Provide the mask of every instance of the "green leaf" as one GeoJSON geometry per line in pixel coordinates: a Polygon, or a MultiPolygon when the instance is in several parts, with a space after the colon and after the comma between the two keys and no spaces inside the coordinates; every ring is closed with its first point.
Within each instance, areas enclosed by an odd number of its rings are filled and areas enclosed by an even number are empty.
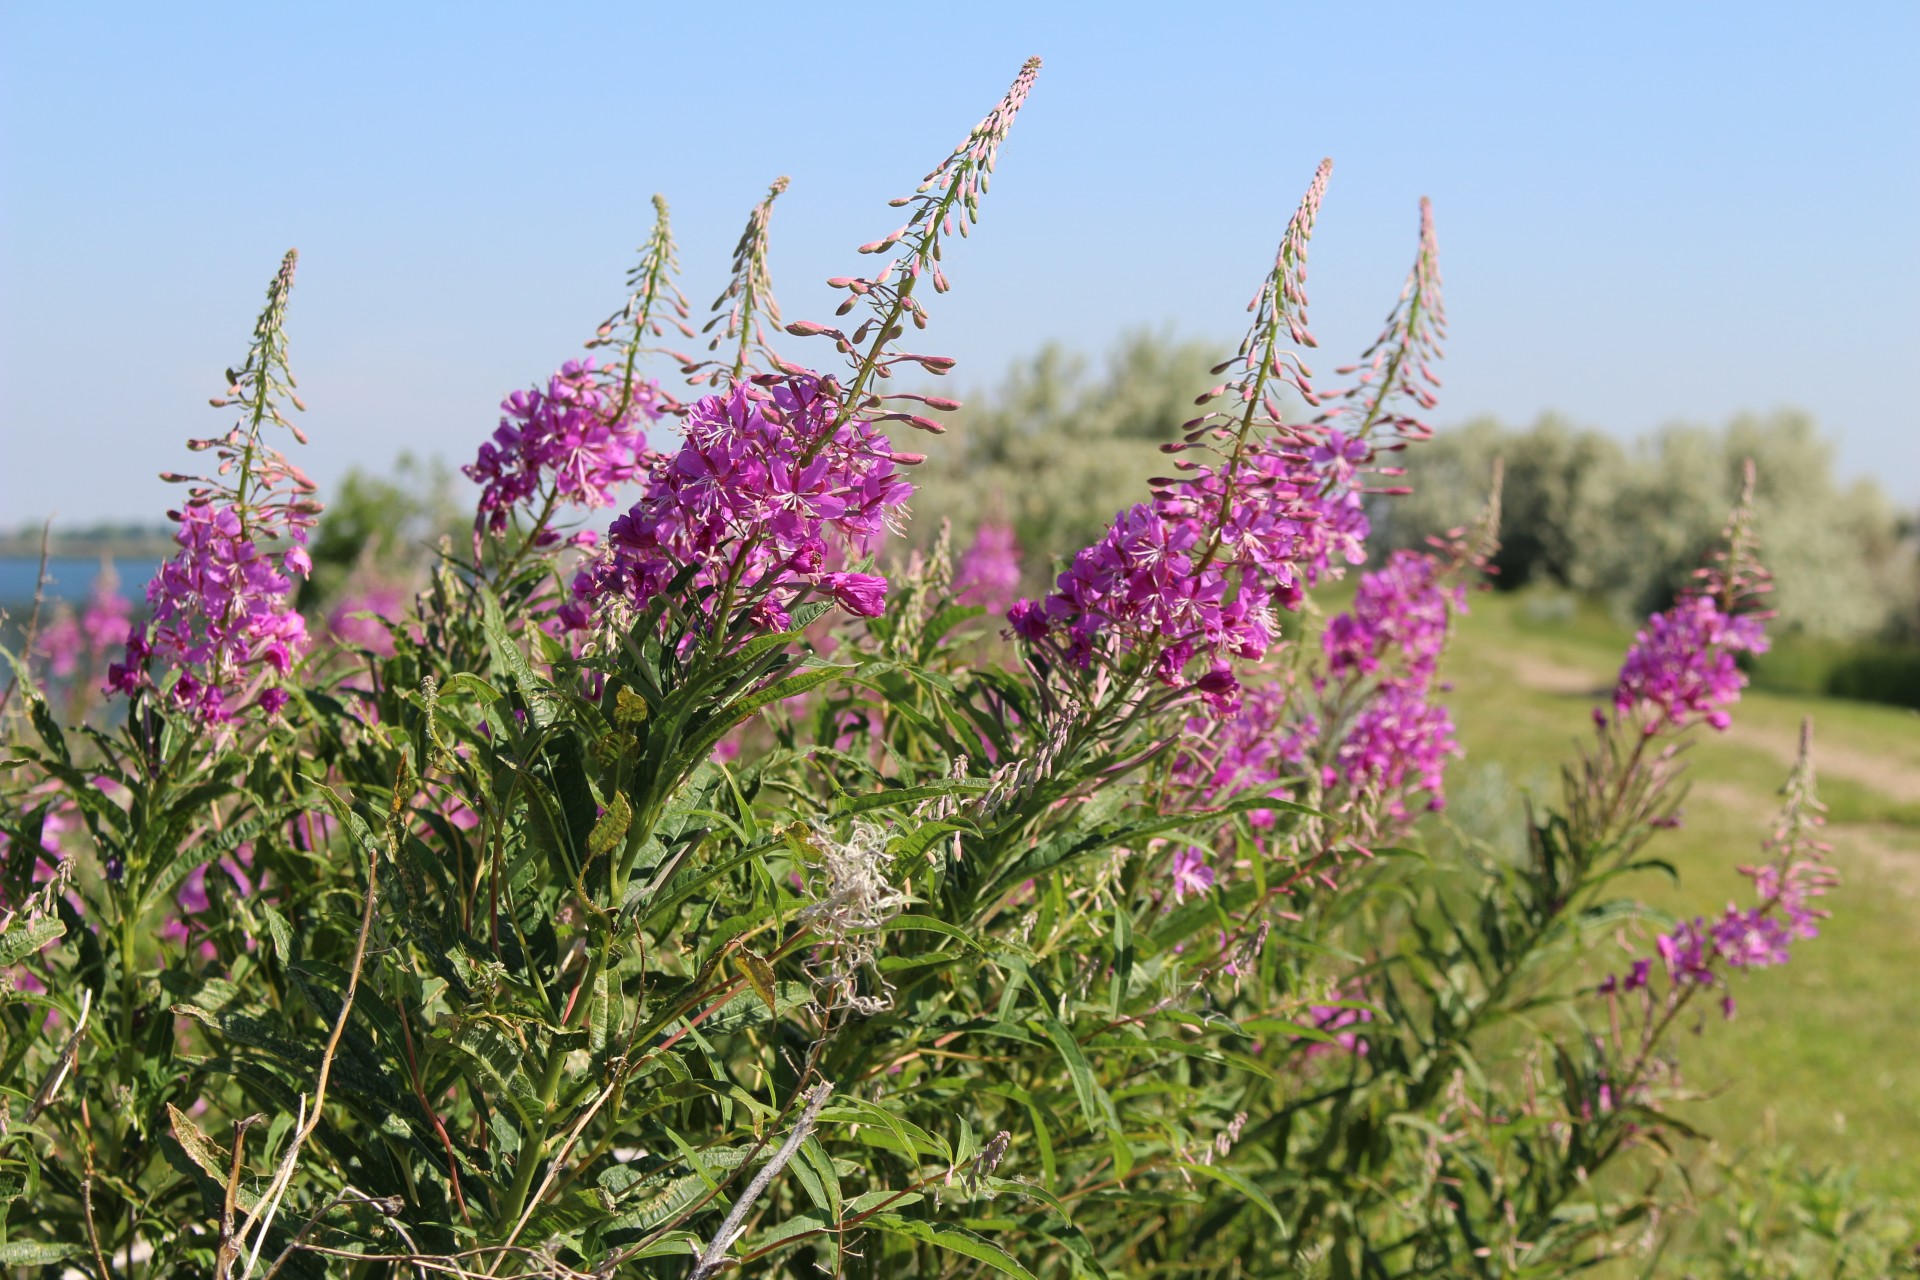
{"type": "Polygon", "coordinates": [[[1008,937],[988,935],[989,946],[976,935],[933,916],[909,913],[889,919],[883,927],[884,932],[905,931],[931,932],[954,939],[980,954],[1012,953],[1023,959],[1034,959],[1033,952],[1008,937]]]}
{"type": "Polygon", "coordinates": [[[1174,1167],[1209,1178],[1231,1188],[1265,1211],[1277,1225],[1283,1238],[1290,1238],[1291,1234],[1287,1224],[1268,1195],[1241,1172],[1224,1165],[1208,1165],[1186,1162],[1175,1162],[1174,1167]]]}
{"type": "Polygon", "coordinates": [[[766,1005],[770,1013],[777,1018],[779,1014],[774,971],[765,959],[751,951],[744,949],[735,953],[733,960],[735,967],[747,980],[766,1005]]]}
{"type": "Polygon", "coordinates": [[[926,1243],[984,1264],[996,1272],[1022,1280],[1036,1280],[1030,1272],[1004,1251],[983,1237],[959,1227],[907,1219],[891,1213],[880,1213],[867,1219],[862,1224],[889,1234],[926,1243]]]}
{"type": "Polygon", "coordinates": [[[615,792],[606,812],[596,821],[588,840],[588,852],[592,858],[608,854],[623,843],[631,823],[632,811],[624,792],[615,792]]]}
{"type": "Polygon", "coordinates": [[[292,962],[292,938],[290,924],[277,908],[268,900],[261,898],[256,905],[261,912],[265,920],[275,956],[283,966],[292,962]]]}
{"type": "Polygon", "coordinates": [[[984,780],[950,779],[941,782],[908,787],[902,787],[850,797],[834,807],[833,815],[837,817],[914,804],[927,800],[958,794],[982,794],[992,785],[984,780]]]}
{"type": "Polygon", "coordinates": [[[494,594],[483,586],[476,586],[482,605],[483,628],[490,653],[495,663],[509,674],[526,705],[529,719],[536,728],[544,729],[554,721],[555,709],[551,686],[534,670],[511,633],[494,594]]]}
{"type": "Polygon", "coordinates": [[[50,1265],[82,1253],[84,1246],[77,1243],[48,1243],[28,1241],[16,1241],[0,1245],[0,1267],[21,1267],[50,1265]]]}
{"type": "Polygon", "coordinates": [[[37,919],[16,922],[0,935],[0,968],[13,965],[65,934],[65,926],[57,917],[44,916],[37,919]]]}
{"type": "Polygon", "coordinates": [[[1045,1033],[1059,1051],[1067,1066],[1072,1085],[1091,1132],[1106,1132],[1113,1146],[1118,1176],[1125,1177],[1132,1167],[1131,1152],[1122,1133],[1110,1098],[1094,1077],[1091,1066],[1069,1028],[1052,1015],[1045,1015],[1039,1021],[1045,1033]]]}

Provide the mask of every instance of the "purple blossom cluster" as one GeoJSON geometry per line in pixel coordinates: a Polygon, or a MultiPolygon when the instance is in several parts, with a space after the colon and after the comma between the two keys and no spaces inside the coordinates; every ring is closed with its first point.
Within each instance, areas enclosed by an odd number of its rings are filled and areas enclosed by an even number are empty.
{"type": "Polygon", "coordinates": [[[312,480],[262,437],[267,425],[281,426],[302,443],[306,436],[278,408],[282,396],[301,409],[287,364],[283,323],[298,255],[289,251],[272,283],[247,360],[238,372],[228,371],[228,392],[212,401],[215,408],[239,404],[242,418],[221,436],[188,441],[191,451],[211,453],[217,465],[211,477],[163,473],[163,480],[189,484],[187,502],[170,513],[179,550],[161,566],[146,588],[149,620],[128,635],[124,659],[108,667],[108,691],[133,696],[156,687],[153,668],[173,673],[162,694],[167,705],[206,726],[229,726],[253,709],[275,716],[289,700],[281,682],[309,643],[305,621],[292,606],[293,580],[312,572],[306,539],[321,510],[312,480]]]}
{"type": "Polygon", "coordinates": [[[1364,1057],[1369,1050],[1361,1028],[1373,1021],[1373,1012],[1367,1008],[1353,1007],[1351,1003],[1365,998],[1365,988],[1359,980],[1347,982],[1335,994],[1337,999],[1350,1003],[1332,1004],[1315,1004],[1308,1007],[1307,1025],[1332,1038],[1327,1040],[1310,1037],[1296,1037],[1302,1045],[1303,1057],[1309,1060],[1338,1052],[1364,1057]]]}
{"type": "Polygon", "coordinates": [[[1352,608],[1334,617],[1321,635],[1327,674],[1315,680],[1316,709],[1289,711],[1289,724],[1281,735],[1286,763],[1298,769],[1319,758],[1321,786],[1403,823],[1409,816],[1408,799],[1416,790],[1427,794],[1426,809],[1444,807],[1444,767],[1459,751],[1448,710],[1432,701],[1437,667],[1453,617],[1466,609],[1464,586],[1446,581],[1448,567],[1431,554],[1396,550],[1382,569],[1363,575],[1352,608]]]}
{"type": "Polygon", "coordinates": [[[1436,670],[1454,615],[1467,611],[1464,585],[1442,581],[1447,568],[1431,554],[1399,550],[1381,570],[1363,575],[1352,608],[1332,619],[1321,638],[1331,680],[1321,691],[1343,684],[1348,691],[1361,688],[1362,677],[1375,677],[1322,773],[1323,786],[1379,799],[1389,817],[1402,822],[1409,816],[1406,800],[1414,790],[1426,793],[1428,810],[1444,807],[1444,766],[1459,750],[1449,712],[1432,700],[1436,670]]]}
{"type": "Polygon", "coordinates": [[[249,530],[238,505],[194,502],[169,515],[178,524],[174,540],[181,549],[161,567],[146,589],[150,620],[127,638],[125,659],[109,666],[108,689],[129,695],[154,685],[149,669],[155,664],[178,673],[165,695],[170,705],[208,726],[232,722],[254,705],[270,716],[283,708],[289,697],[279,683],[309,644],[304,618],[292,607],[293,578],[307,575],[312,566],[304,545],[309,519],[261,520],[266,509],[255,509],[256,524],[249,530]],[[283,533],[290,544],[282,550],[263,548],[257,539],[283,533]]]}
{"type": "MultiPolygon", "coordinates": [[[[1731,901],[1714,919],[1696,916],[1652,940],[1667,977],[1668,999],[1675,1000],[1690,986],[1725,986],[1729,971],[1784,965],[1795,940],[1821,935],[1817,922],[1829,913],[1811,904],[1836,884],[1834,869],[1814,860],[1788,860],[1779,863],[1740,868],[1740,873],[1752,881],[1756,904],[1745,909],[1731,901]]],[[[1654,961],[1636,959],[1624,976],[1614,975],[1598,987],[1602,994],[1650,989],[1654,961]]],[[[1727,1017],[1734,1015],[1734,998],[1728,993],[1721,999],[1727,1017]]]]}
{"type": "Polygon", "coordinates": [[[1330,672],[1338,676],[1375,673],[1389,654],[1397,651],[1407,671],[1424,679],[1431,679],[1447,639],[1452,615],[1467,611],[1464,585],[1443,583],[1443,566],[1432,555],[1404,550],[1395,551],[1382,569],[1361,576],[1352,609],[1333,618],[1321,639],[1330,672]]]}
{"type": "Polygon", "coordinates": [[[374,582],[353,586],[342,594],[327,615],[325,623],[328,638],[337,646],[367,651],[381,657],[390,657],[396,652],[391,625],[405,617],[409,593],[396,585],[374,582]]]}
{"type": "Polygon", "coordinates": [[[1199,466],[1191,478],[1161,487],[1152,500],[1123,511],[1100,540],[1080,552],[1044,601],[1020,600],[1007,614],[1015,630],[1032,643],[1058,643],[1073,666],[1088,668],[1097,652],[1143,648],[1154,653],[1154,673],[1162,683],[1178,689],[1189,686],[1188,669],[1198,657],[1205,672],[1190,684],[1220,711],[1236,706],[1241,685],[1230,662],[1262,659],[1278,636],[1274,604],[1296,605],[1302,590],[1301,563],[1317,513],[1318,474],[1303,454],[1278,448],[1255,447],[1221,467],[1199,466]]]}
{"type": "Polygon", "coordinates": [[[46,657],[48,670],[57,678],[68,679],[80,671],[84,661],[96,673],[102,657],[126,644],[131,628],[131,603],[119,592],[117,578],[109,568],[96,577],[87,603],[78,615],[64,607],[39,634],[37,648],[46,657]]]}
{"type": "MultiPolygon", "coordinates": [[[[1320,727],[1311,714],[1299,716],[1289,684],[1267,683],[1248,687],[1237,710],[1227,717],[1191,716],[1185,728],[1195,747],[1183,753],[1174,764],[1175,779],[1194,792],[1200,804],[1213,804],[1245,794],[1274,793],[1287,778],[1299,776],[1311,754],[1320,727]]],[[[1256,828],[1271,827],[1274,817],[1272,811],[1253,811],[1248,818],[1256,828]]]]}
{"type": "Polygon", "coordinates": [[[1306,449],[1307,459],[1319,478],[1318,486],[1306,496],[1314,517],[1304,532],[1301,553],[1301,575],[1308,587],[1342,576],[1346,567],[1364,564],[1367,558],[1366,541],[1372,529],[1363,504],[1362,469],[1374,458],[1373,450],[1363,438],[1351,438],[1338,429],[1332,429],[1318,442],[1306,449]]]}
{"type": "Polygon", "coordinates": [[[1692,593],[1679,599],[1672,608],[1652,615],[1638,633],[1622,667],[1612,700],[1616,714],[1622,719],[1637,716],[1643,731],[1650,735],[1670,728],[1677,731],[1701,720],[1722,731],[1731,723],[1726,707],[1737,701],[1747,680],[1736,664],[1736,653],[1765,653],[1768,643],[1761,618],[1755,614],[1728,615],[1712,597],[1692,593]]]}
{"type": "Polygon", "coordinates": [[[1013,528],[1004,522],[988,521],[978,526],[974,539],[962,556],[956,568],[953,585],[955,597],[963,603],[983,607],[991,613],[1004,614],[1017,596],[1020,583],[1021,553],[1013,528]]]}
{"type": "Polygon", "coordinates": [[[570,628],[584,628],[611,606],[643,607],[688,567],[695,568],[689,591],[701,595],[703,611],[745,603],[758,626],[784,630],[791,605],[808,591],[825,591],[852,614],[875,617],[884,610],[887,581],[878,575],[832,569],[834,561],[866,556],[898,522],[913,487],[898,468],[921,458],[896,452],[872,423],[843,417],[833,382],[805,372],[703,398],[687,413],[682,446],[673,454],[649,454],[643,497],[612,525],[602,556],[576,576],[562,619],[570,628]]]}
{"type": "Polygon", "coordinates": [[[1330,789],[1339,785],[1354,794],[1379,798],[1385,813],[1398,823],[1409,818],[1408,799],[1415,790],[1426,793],[1425,809],[1437,811],[1445,807],[1444,770],[1447,760],[1461,753],[1447,708],[1429,701],[1427,685],[1421,681],[1397,678],[1383,681],[1354,720],[1345,738],[1336,747],[1332,762],[1323,769],[1323,781],[1330,789]]]}
{"type": "MultiPolygon", "coordinates": [[[[1823,810],[1813,795],[1810,751],[1803,740],[1801,759],[1787,788],[1788,803],[1766,847],[1772,856],[1765,864],[1737,868],[1752,883],[1754,905],[1744,908],[1731,901],[1717,917],[1695,917],[1656,937],[1655,949],[1668,984],[1663,1008],[1671,1009],[1693,989],[1725,988],[1730,972],[1786,964],[1793,942],[1818,936],[1818,922],[1830,913],[1814,904],[1837,884],[1837,873],[1822,859],[1828,847],[1817,839],[1823,810]]],[[[1654,961],[1644,958],[1633,961],[1625,975],[1611,975],[1599,986],[1600,994],[1644,992],[1650,1017],[1655,1007],[1651,990],[1654,961]]],[[[1735,1005],[1730,992],[1722,996],[1722,1011],[1731,1018],[1735,1005]]]]}
{"type": "MultiPolygon", "coordinates": [[[[1382,814],[1398,824],[1410,818],[1410,797],[1424,791],[1429,810],[1444,807],[1444,766],[1459,750],[1450,714],[1431,700],[1437,666],[1453,617],[1466,609],[1464,587],[1448,581],[1448,566],[1430,554],[1399,551],[1379,570],[1362,576],[1352,610],[1336,616],[1323,633],[1324,672],[1308,680],[1274,682],[1249,688],[1230,715],[1188,717],[1188,747],[1174,762],[1173,777],[1203,805],[1247,794],[1275,793],[1304,776],[1314,777],[1334,800],[1331,806],[1371,831],[1382,814]]],[[[1214,873],[1198,849],[1177,852],[1170,866],[1176,898],[1211,885],[1214,873]]],[[[1249,813],[1256,840],[1273,819],[1271,811],[1249,813]]],[[[1324,870],[1314,873],[1329,887],[1337,882],[1324,870]]]]}
{"type": "Polygon", "coordinates": [[[476,533],[503,534],[513,510],[549,502],[589,508],[613,506],[615,490],[646,469],[646,429],[664,411],[656,384],[638,381],[618,395],[591,358],[568,362],[541,387],[513,392],[501,405],[503,415],[490,442],[482,444],[475,461],[461,470],[483,488],[476,515],[476,533]]]}

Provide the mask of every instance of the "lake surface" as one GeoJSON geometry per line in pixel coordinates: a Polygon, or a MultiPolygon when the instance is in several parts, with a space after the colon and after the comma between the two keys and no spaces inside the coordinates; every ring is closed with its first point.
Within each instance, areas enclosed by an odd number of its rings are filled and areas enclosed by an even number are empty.
{"type": "MultiPolygon", "coordinates": [[[[47,601],[83,602],[91,592],[92,586],[102,567],[98,557],[61,557],[50,557],[47,564],[49,579],[46,590],[47,601]]],[[[14,609],[30,608],[39,571],[39,557],[0,556],[0,603],[14,609]]],[[[113,562],[121,594],[138,603],[143,597],[145,586],[161,562],[157,559],[131,558],[113,562]]]]}

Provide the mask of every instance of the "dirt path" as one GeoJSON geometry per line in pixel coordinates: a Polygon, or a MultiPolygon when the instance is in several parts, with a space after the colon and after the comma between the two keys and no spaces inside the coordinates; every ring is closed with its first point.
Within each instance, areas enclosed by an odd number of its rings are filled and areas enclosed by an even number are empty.
{"type": "MultiPolygon", "coordinates": [[[[1879,824],[1849,823],[1831,825],[1825,836],[1833,848],[1832,860],[1847,883],[1872,885],[1895,892],[1903,898],[1920,898],[1920,840],[1904,828],[1879,824]]],[[[1691,790],[1692,798],[1742,814],[1752,813],[1754,798],[1748,789],[1723,781],[1697,781],[1691,790]]]]}
{"type": "MultiPolygon", "coordinates": [[[[1901,804],[1920,804],[1920,772],[1905,761],[1852,746],[1829,735],[1823,738],[1816,718],[1813,755],[1817,773],[1847,778],[1901,804]]],[[[1775,757],[1783,767],[1792,767],[1798,743],[1779,734],[1743,724],[1737,719],[1727,733],[1726,738],[1737,745],[1765,752],[1775,757]]]]}
{"type": "Polygon", "coordinates": [[[1500,665],[1524,686],[1538,691],[1562,696],[1583,695],[1598,696],[1606,691],[1609,684],[1607,677],[1592,670],[1565,665],[1539,655],[1515,650],[1501,654],[1500,665]]]}
{"type": "MultiPolygon", "coordinates": [[[[1822,737],[1816,722],[1815,759],[1819,772],[1852,780],[1900,804],[1920,804],[1920,771],[1908,762],[1854,746],[1831,736],[1822,737]]],[[[1591,670],[1562,664],[1536,654],[1510,652],[1502,656],[1503,666],[1519,683],[1541,692],[1565,696],[1603,693],[1608,681],[1591,670]]],[[[1773,756],[1785,770],[1793,765],[1798,743],[1793,736],[1751,726],[1737,718],[1723,740],[1773,756]]]]}

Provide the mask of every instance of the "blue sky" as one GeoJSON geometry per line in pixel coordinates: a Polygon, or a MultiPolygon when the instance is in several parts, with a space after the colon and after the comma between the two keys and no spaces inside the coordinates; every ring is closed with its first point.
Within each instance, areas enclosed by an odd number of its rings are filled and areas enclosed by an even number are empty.
{"type": "Polygon", "coordinates": [[[862,265],[851,249],[893,226],[884,200],[910,190],[1036,52],[1048,65],[1004,155],[979,234],[960,247],[927,346],[959,357],[958,387],[991,385],[1009,360],[1054,337],[1093,351],[1139,325],[1230,341],[1292,205],[1322,154],[1337,162],[1312,254],[1313,322],[1332,365],[1372,337],[1409,264],[1419,195],[1435,200],[1453,331],[1439,422],[1490,412],[1521,422],[1550,407],[1622,435],[1790,404],[1812,410],[1842,442],[1842,466],[1920,504],[1920,419],[1910,381],[1920,340],[1919,4],[1332,5],[994,4],[955,6],[722,5],[27,5],[0,5],[0,527],[58,512],[64,523],[158,515],[171,494],[153,475],[186,461],[179,441],[226,425],[204,402],[243,349],[265,283],[286,246],[303,252],[289,331],[314,443],[302,457],[322,483],[354,464],[383,467],[402,449],[464,462],[495,422],[500,396],[551,371],[615,305],[656,190],[673,202],[688,295],[702,305],[717,292],[744,213],[776,174],[794,178],[774,220],[774,277],[789,317],[824,316],[832,301],[819,281],[862,265]]]}

